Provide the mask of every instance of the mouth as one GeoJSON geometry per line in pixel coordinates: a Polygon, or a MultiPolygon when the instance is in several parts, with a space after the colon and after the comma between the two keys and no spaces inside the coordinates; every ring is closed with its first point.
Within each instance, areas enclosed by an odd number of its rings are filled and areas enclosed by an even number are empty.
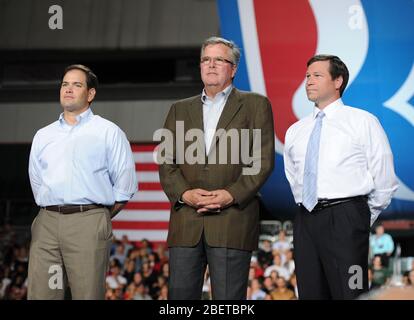
{"type": "Polygon", "coordinates": [[[72,96],[64,96],[64,99],[74,99],[74,97],[72,96]]]}

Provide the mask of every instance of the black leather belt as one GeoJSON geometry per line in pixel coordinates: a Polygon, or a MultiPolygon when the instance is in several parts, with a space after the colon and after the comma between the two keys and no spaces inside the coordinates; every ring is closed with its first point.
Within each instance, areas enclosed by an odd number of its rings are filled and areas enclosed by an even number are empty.
{"type": "Polygon", "coordinates": [[[83,212],[94,209],[106,207],[104,205],[96,204],[90,204],[88,205],[57,205],[42,207],[40,208],[50,211],[58,212],[62,214],[70,214],[78,212],[83,212]]]}
{"type": "MultiPolygon", "coordinates": [[[[358,196],[345,198],[327,199],[320,199],[317,204],[312,211],[313,212],[318,211],[343,203],[356,200],[363,200],[365,201],[369,198],[365,195],[363,196],[358,196]]],[[[304,206],[301,203],[300,206],[304,206]]]]}

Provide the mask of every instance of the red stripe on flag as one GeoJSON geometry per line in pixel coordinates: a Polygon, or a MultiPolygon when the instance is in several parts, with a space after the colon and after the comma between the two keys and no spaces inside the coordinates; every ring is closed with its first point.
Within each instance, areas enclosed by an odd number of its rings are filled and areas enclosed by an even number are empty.
{"type": "Polygon", "coordinates": [[[158,182],[143,182],[138,184],[138,192],[141,191],[153,191],[151,190],[159,191],[163,190],[161,184],[158,182]]]}
{"type": "Polygon", "coordinates": [[[131,144],[131,148],[133,152],[150,152],[154,151],[154,150],[157,145],[155,144],[148,144],[143,145],[131,144]]]}
{"type": "MultiPolygon", "coordinates": [[[[155,234],[162,233],[157,240],[151,242],[156,248],[159,244],[165,246],[164,232],[168,230],[168,222],[164,221],[136,221],[126,220],[122,221],[116,220],[112,222],[114,231],[121,232],[123,230],[127,230],[136,236],[141,231],[153,231],[155,234]]],[[[148,201],[133,201],[128,203],[125,208],[131,210],[170,210],[170,203],[167,201],[153,201],[143,192],[142,195],[144,199],[148,199],[148,201]]],[[[138,181],[138,194],[142,191],[163,191],[160,182],[142,182],[138,181]]],[[[135,164],[136,171],[143,172],[158,172],[158,165],[152,162],[148,163],[140,163],[138,160],[135,164]]],[[[131,144],[131,148],[134,153],[154,152],[157,144],[131,144]]],[[[142,241],[133,240],[134,243],[139,244],[142,241]]],[[[139,220],[139,213],[136,214],[139,220]]]]}
{"type": "Polygon", "coordinates": [[[118,221],[114,220],[116,221],[112,221],[112,225],[113,229],[120,229],[139,230],[168,230],[168,222],[162,221],[118,221]]]}
{"type": "Polygon", "coordinates": [[[168,210],[171,208],[169,202],[128,202],[126,206],[125,205],[125,209],[136,210],[141,210],[139,209],[148,210],[168,210]]]}
{"type": "Polygon", "coordinates": [[[154,163],[135,163],[135,170],[138,171],[154,171],[158,172],[158,164],[154,163]]]}

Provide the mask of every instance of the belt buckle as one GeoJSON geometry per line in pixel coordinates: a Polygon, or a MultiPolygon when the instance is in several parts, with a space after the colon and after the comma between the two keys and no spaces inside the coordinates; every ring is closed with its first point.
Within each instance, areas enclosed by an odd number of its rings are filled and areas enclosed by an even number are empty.
{"type": "Polygon", "coordinates": [[[321,210],[325,208],[326,201],[322,200],[318,200],[318,202],[316,206],[315,207],[316,211],[317,211],[321,210]]]}
{"type": "Polygon", "coordinates": [[[322,200],[318,200],[317,204],[314,209],[314,211],[319,211],[328,207],[329,207],[329,200],[327,199],[320,199],[322,200]]]}
{"type": "Polygon", "coordinates": [[[330,203],[331,202],[327,199],[322,199],[318,201],[322,206],[324,206],[330,203]]]}

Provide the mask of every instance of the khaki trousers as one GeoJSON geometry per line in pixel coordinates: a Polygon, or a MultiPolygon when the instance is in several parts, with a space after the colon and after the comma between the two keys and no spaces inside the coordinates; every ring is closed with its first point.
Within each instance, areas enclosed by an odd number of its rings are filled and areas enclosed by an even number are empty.
{"type": "Polygon", "coordinates": [[[83,212],[66,214],[41,209],[32,224],[31,230],[32,236],[29,258],[28,283],[28,299],[64,299],[66,286],[70,287],[72,299],[104,299],[106,274],[109,264],[109,253],[112,240],[112,228],[109,210],[104,207],[83,212]]]}

